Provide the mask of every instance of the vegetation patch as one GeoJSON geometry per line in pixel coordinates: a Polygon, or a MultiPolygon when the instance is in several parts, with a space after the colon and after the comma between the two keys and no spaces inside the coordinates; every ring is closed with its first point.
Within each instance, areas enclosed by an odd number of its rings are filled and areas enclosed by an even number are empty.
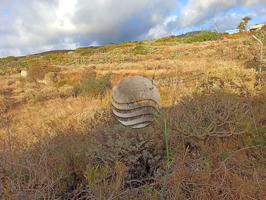
{"type": "Polygon", "coordinates": [[[87,47],[83,48],[79,48],[75,50],[75,53],[77,53],[81,55],[82,56],[89,56],[94,54],[95,53],[95,49],[97,48],[90,47],[86,48],[87,47]]]}
{"type": "Polygon", "coordinates": [[[201,31],[201,32],[186,36],[182,38],[180,38],[181,41],[185,43],[191,43],[200,42],[213,41],[218,40],[223,38],[224,37],[220,34],[215,32],[207,31],[201,31]]]}
{"type": "Polygon", "coordinates": [[[154,128],[150,127],[144,129],[138,130],[134,130],[126,128],[120,125],[113,125],[108,129],[103,129],[100,135],[96,136],[98,143],[96,153],[98,156],[96,157],[101,157],[104,162],[109,163],[113,163],[120,162],[124,163],[127,168],[127,173],[124,178],[124,187],[138,187],[142,185],[153,181],[153,179],[161,166],[160,165],[164,154],[163,149],[164,145],[162,136],[159,129],[157,132],[154,128]]]}
{"type": "Polygon", "coordinates": [[[5,58],[0,58],[0,75],[8,75],[12,74],[17,73],[20,71],[20,59],[17,57],[10,56],[5,58]]]}
{"type": "Polygon", "coordinates": [[[44,79],[46,74],[50,72],[59,72],[60,70],[60,68],[53,66],[50,65],[46,63],[42,63],[42,64],[31,66],[29,67],[28,74],[28,79],[31,81],[35,81],[44,79]]]}
{"type": "Polygon", "coordinates": [[[162,38],[157,40],[155,40],[154,44],[165,45],[177,44],[184,43],[193,43],[200,42],[213,41],[218,40],[223,38],[224,37],[220,34],[215,32],[207,31],[199,31],[197,32],[188,33],[184,35],[182,35],[174,36],[162,38]]]}
{"type": "Polygon", "coordinates": [[[228,137],[234,135],[244,134],[249,132],[249,128],[252,127],[252,122],[250,119],[251,114],[249,110],[248,104],[242,99],[233,94],[219,93],[215,94],[207,95],[194,94],[193,96],[182,99],[180,105],[176,107],[173,111],[174,124],[176,130],[186,137],[194,137],[200,139],[205,139],[208,137],[228,137]]]}
{"type": "Polygon", "coordinates": [[[257,31],[255,34],[256,37],[262,41],[264,46],[266,45],[266,25],[264,25],[261,30],[257,31]]]}
{"type": "Polygon", "coordinates": [[[208,93],[220,91],[224,91],[235,94],[240,95],[254,94],[256,90],[257,80],[256,81],[257,74],[255,70],[254,69],[250,69],[231,67],[217,67],[219,68],[212,69],[208,71],[206,76],[205,76],[198,82],[198,86],[197,87],[198,91],[205,93],[208,93]]]}
{"type": "Polygon", "coordinates": [[[106,73],[108,74],[98,77],[97,78],[96,74],[90,74],[88,75],[83,77],[79,85],[77,86],[77,90],[79,95],[88,96],[94,96],[92,97],[102,96],[109,90],[111,89],[111,73],[106,73]]]}
{"type": "Polygon", "coordinates": [[[265,179],[266,175],[265,166],[266,100],[266,89],[264,79],[258,84],[255,70],[245,68],[245,63],[251,56],[251,49],[257,50],[257,45],[246,32],[239,34],[239,39],[193,45],[183,45],[185,39],[192,38],[199,33],[185,35],[157,40],[163,45],[156,48],[156,41],[135,42],[88,49],[80,49],[70,53],[58,51],[18,58],[12,57],[0,60],[1,66],[7,73],[17,73],[20,69],[32,71],[33,79],[44,78],[52,82],[56,73],[56,80],[54,84],[40,84],[20,79],[19,74],[0,78],[0,199],[111,199],[115,200],[124,199],[139,200],[162,199],[166,200],[205,199],[264,199],[266,188],[265,179]],[[112,116],[110,93],[111,86],[111,74],[106,74],[110,70],[116,75],[112,83],[116,83],[128,76],[139,75],[153,77],[161,92],[161,111],[150,126],[143,129],[133,130],[123,126],[112,116]],[[65,71],[57,73],[53,66],[58,66],[65,71]]]}
{"type": "Polygon", "coordinates": [[[179,42],[178,37],[174,36],[172,37],[167,37],[158,39],[153,42],[156,44],[161,44],[161,45],[165,44],[178,43],[179,42]]]}
{"type": "Polygon", "coordinates": [[[136,55],[144,55],[152,53],[154,50],[153,48],[149,46],[139,45],[133,48],[133,53],[136,55]]]}
{"type": "Polygon", "coordinates": [[[118,48],[122,48],[130,46],[133,46],[131,45],[126,43],[124,44],[115,45],[111,45],[96,47],[89,47],[79,48],[75,50],[75,53],[77,53],[81,56],[90,56],[96,54],[103,53],[107,53],[112,51],[118,48]]]}

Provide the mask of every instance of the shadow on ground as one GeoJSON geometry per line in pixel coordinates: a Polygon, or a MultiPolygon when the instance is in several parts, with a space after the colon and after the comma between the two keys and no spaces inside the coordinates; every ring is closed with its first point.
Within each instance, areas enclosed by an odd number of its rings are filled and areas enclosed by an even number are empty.
{"type": "Polygon", "coordinates": [[[0,197],[7,199],[161,199],[249,199],[264,199],[266,189],[265,152],[266,112],[265,96],[260,96],[249,99],[232,94],[219,92],[211,94],[195,94],[189,97],[184,97],[177,105],[162,109],[161,115],[156,117],[155,122],[149,127],[139,130],[132,130],[121,125],[113,118],[110,110],[99,111],[95,116],[95,121],[90,122],[82,134],[73,127],[66,130],[54,127],[57,133],[52,137],[41,138],[39,142],[26,151],[14,152],[8,149],[1,153],[1,175],[0,197]]]}

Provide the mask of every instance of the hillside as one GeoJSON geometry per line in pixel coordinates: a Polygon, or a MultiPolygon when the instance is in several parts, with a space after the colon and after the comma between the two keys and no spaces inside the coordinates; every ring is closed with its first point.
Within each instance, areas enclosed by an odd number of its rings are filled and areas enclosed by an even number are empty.
{"type": "MultiPolygon", "coordinates": [[[[149,41],[131,42],[100,47],[82,48],[71,51],[56,51],[21,57],[0,58],[0,199],[162,199],[266,199],[266,88],[265,83],[266,73],[258,74],[259,58],[259,47],[250,34],[224,35],[207,32],[201,32],[190,35],[149,41]],[[162,111],[151,126],[140,130],[132,130],[121,125],[113,118],[111,111],[111,90],[121,79],[133,75],[139,75],[154,79],[160,90],[162,102],[162,111]],[[21,70],[27,71],[27,77],[20,77],[21,70]]],[[[264,45],[264,58],[266,58],[266,49],[264,45]]]]}

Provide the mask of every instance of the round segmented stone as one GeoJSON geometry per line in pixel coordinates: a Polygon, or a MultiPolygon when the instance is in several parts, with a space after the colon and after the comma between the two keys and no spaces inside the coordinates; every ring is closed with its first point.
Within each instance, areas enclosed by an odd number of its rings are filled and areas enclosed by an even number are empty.
{"type": "Polygon", "coordinates": [[[131,128],[135,129],[139,129],[144,128],[150,125],[152,123],[149,122],[147,123],[143,123],[132,126],[131,128]]]}
{"type": "Polygon", "coordinates": [[[113,90],[113,99],[118,103],[124,104],[125,103],[132,103],[140,101],[147,99],[150,99],[160,104],[160,94],[158,89],[153,81],[143,77],[139,76],[134,76],[126,79],[120,82],[118,86],[116,86],[113,90]]]}
{"type": "Polygon", "coordinates": [[[125,126],[128,126],[135,129],[143,128],[151,124],[154,119],[154,117],[160,110],[160,95],[159,91],[153,81],[143,77],[139,76],[134,76],[126,79],[120,82],[118,86],[113,89],[112,99],[113,113],[119,122],[125,126]]]}
{"type": "Polygon", "coordinates": [[[129,104],[123,103],[125,104],[121,104],[114,102],[116,101],[112,101],[112,103],[113,107],[114,107],[119,110],[132,110],[144,107],[152,107],[158,111],[159,111],[160,107],[157,103],[151,100],[144,100],[146,101],[137,102],[129,104]]]}
{"type": "Polygon", "coordinates": [[[123,119],[123,120],[118,118],[118,121],[124,125],[127,126],[132,126],[142,123],[152,122],[154,118],[153,117],[152,115],[144,115],[146,116],[141,116],[138,118],[136,118],[132,120],[127,120],[123,119]]]}
{"type": "Polygon", "coordinates": [[[130,118],[148,114],[153,115],[155,113],[157,113],[157,109],[156,111],[153,107],[143,107],[143,108],[131,111],[132,112],[123,112],[123,113],[118,111],[115,109],[113,109],[113,114],[118,117],[121,118],[130,118]]]}

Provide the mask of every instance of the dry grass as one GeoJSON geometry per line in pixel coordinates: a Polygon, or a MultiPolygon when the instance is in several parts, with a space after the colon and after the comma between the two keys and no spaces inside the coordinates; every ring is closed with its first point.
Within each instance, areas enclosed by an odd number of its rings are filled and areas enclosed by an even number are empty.
{"type": "Polygon", "coordinates": [[[266,183],[265,159],[266,131],[266,96],[265,83],[257,85],[257,72],[253,69],[246,69],[247,62],[255,58],[250,52],[256,52],[256,48],[248,36],[242,37],[236,39],[226,39],[213,42],[178,44],[171,40],[159,45],[157,41],[149,41],[108,46],[94,49],[80,49],[71,54],[60,52],[15,59],[11,58],[0,61],[7,66],[18,65],[15,70],[0,77],[0,199],[131,199],[167,199],[171,200],[196,199],[265,199],[266,183]],[[141,75],[155,79],[160,89],[163,107],[161,113],[150,127],[140,130],[131,130],[120,125],[113,117],[110,110],[110,87],[129,75],[141,75]],[[43,84],[20,79],[14,72],[22,66],[29,68],[38,64],[53,66],[61,70],[57,72],[58,78],[54,84],[43,84]],[[88,86],[93,95],[79,96],[74,89],[78,86],[88,86]],[[93,77],[92,81],[86,82],[88,77],[93,77]],[[112,77],[107,75],[112,71],[112,77]],[[9,84],[11,79],[15,84],[9,84]]]}

